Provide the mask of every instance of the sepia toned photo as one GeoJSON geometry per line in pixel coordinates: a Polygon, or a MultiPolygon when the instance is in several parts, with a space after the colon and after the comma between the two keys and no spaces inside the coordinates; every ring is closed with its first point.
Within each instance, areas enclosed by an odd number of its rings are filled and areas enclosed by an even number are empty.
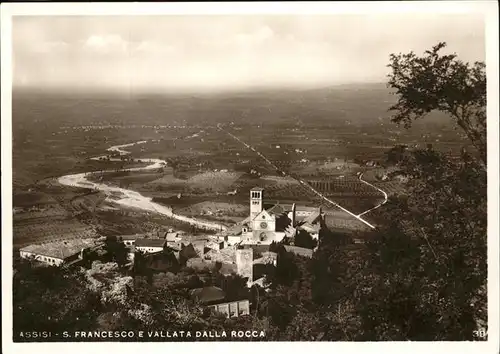
{"type": "Polygon", "coordinates": [[[107,4],[106,10],[78,10],[36,13],[26,4],[21,14],[2,12],[2,42],[8,38],[11,50],[2,52],[2,95],[2,228],[4,314],[9,312],[9,341],[15,343],[92,342],[465,342],[498,349],[498,208],[498,90],[498,55],[498,32],[491,37],[490,15],[498,10],[496,2],[481,2],[463,7],[457,2],[435,8],[429,3],[399,13],[397,3],[385,4],[386,11],[363,11],[361,6],[330,3],[331,11],[287,11],[286,4],[275,3],[283,12],[261,5],[242,4],[249,12],[221,3],[206,11],[169,11],[168,4],[149,5],[146,12],[120,12],[120,4],[107,4]]]}

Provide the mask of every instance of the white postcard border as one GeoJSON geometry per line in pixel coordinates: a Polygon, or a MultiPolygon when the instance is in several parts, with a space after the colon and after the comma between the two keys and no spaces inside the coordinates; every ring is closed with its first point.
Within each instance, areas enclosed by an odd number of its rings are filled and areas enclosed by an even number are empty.
{"type": "Polygon", "coordinates": [[[1,4],[1,73],[2,77],[1,104],[1,131],[2,147],[1,151],[2,213],[2,331],[4,353],[23,353],[52,354],[61,352],[84,353],[107,351],[119,351],[123,353],[133,353],[138,351],[163,352],[171,350],[188,351],[200,349],[222,353],[237,351],[242,354],[258,351],[292,351],[313,350],[329,352],[399,353],[403,351],[410,353],[440,353],[444,352],[463,353],[497,353],[499,348],[499,250],[499,187],[499,136],[498,29],[498,6],[496,1],[408,1],[404,2],[286,2],[222,3],[37,3],[1,4]],[[328,343],[282,342],[278,343],[256,342],[251,344],[234,342],[227,343],[215,342],[191,343],[181,342],[155,343],[12,343],[12,132],[12,40],[11,36],[12,16],[23,15],[129,15],[188,14],[344,14],[378,13],[393,14],[409,13],[480,13],[485,15],[486,28],[488,107],[488,250],[488,288],[489,340],[485,342],[374,342],[354,343],[340,342],[328,343]]]}

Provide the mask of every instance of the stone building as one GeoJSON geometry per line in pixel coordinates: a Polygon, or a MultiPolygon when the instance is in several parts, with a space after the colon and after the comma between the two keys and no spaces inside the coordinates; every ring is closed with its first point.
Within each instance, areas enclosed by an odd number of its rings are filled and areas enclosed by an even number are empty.
{"type": "Polygon", "coordinates": [[[245,249],[236,249],[236,259],[237,273],[242,277],[247,279],[248,284],[251,284],[253,280],[253,248],[249,248],[245,249]]]}
{"type": "Polygon", "coordinates": [[[311,234],[312,238],[317,238],[325,215],[320,208],[283,204],[279,204],[266,205],[264,201],[264,188],[255,187],[250,190],[250,216],[226,232],[225,239],[228,245],[243,244],[257,244],[268,245],[274,242],[280,242],[286,237],[293,237],[298,229],[303,229],[311,234]]]}
{"type": "Polygon", "coordinates": [[[19,250],[21,258],[28,259],[32,259],[53,266],[59,266],[83,259],[84,255],[86,251],[102,246],[97,240],[92,238],[93,239],[73,239],[39,244],[35,244],[24,247],[19,250]]]}
{"type": "Polygon", "coordinates": [[[202,304],[224,314],[228,317],[237,317],[251,314],[250,313],[250,303],[248,299],[244,299],[233,301],[226,301],[225,293],[222,289],[212,286],[194,289],[191,292],[191,297],[202,304]]]}

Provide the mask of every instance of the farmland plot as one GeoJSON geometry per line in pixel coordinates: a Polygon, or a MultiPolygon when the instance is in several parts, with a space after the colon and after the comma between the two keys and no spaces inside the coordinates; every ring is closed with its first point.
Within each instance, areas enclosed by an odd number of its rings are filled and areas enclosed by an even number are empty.
{"type": "Polygon", "coordinates": [[[94,228],[84,224],[75,219],[69,218],[47,218],[42,221],[38,219],[27,220],[21,223],[14,224],[13,231],[13,242],[14,246],[21,247],[28,244],[48,242],[61,240],[81,238],[92,238],[98,236],[94,228]]]}

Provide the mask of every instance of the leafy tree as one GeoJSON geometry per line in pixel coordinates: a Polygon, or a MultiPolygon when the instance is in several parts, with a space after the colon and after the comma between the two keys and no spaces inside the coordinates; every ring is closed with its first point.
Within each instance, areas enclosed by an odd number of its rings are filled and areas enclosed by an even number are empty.
{"type": "Polygon", "coordinates": [[[298,230],[297,234],[295,235],[294,244],[295,246],[302,247],[310,249],[314,249],[315,248],[317,244],[316,240],[314,240],[308,232],[304,230],[298,230]]]}
{"type": "Polygon", "coordinates": [[[403,158],[404,154],[407,150],[407,146],[405,145],[397,145],[392,148],[386,153],[387,157],[387,162],[392,164],[396,164],[400,162],[403,158]]]}
{"type": "MultiPolygon", "coordinates": [[[[29,340],[16,335],[24,331],[51,331],[55,332],[85,330],[93,330],[96,325],[96,319],[102,309],[99,297],[87,288],[82,274],[68,269],[56,267],[32,267],[28,264],[24,264],[16,270],[13,280],[13,327],[16,341],[29,340]]],[[[57,340],[57,338],[51,338],[47,340],[57,340]]]]}
{"type": "Polygon", "coordinates": [[[238,275],[234,274],[229,276],[219,276],[214,283],[215,286],[220,287],[224,291],[226,295],[225,299],[228,301],[240,300],[247,297],[249,293],[246,279],[238,275]]]}
{"type": "Polygon", "coordinates": [[[480,319],[485,320],[486,295],[484,290],[487,272],[486,237],[487,214],[486,193],[486,155],[485,76],[483,63],[476,63],[472,66],[457,59],[455,55],[440,55],[439,51],[446,46],[440,43],[419,57],[414,54],[391,55],[389,86],[396,89],[399,101],[390,109],[397,112],[392,121],[410,126],[412,121],[434,110],[446,112],[465,133],[478,152],[478,158],[463,149],[459,156],[449,156],[436,152],[431,148],[399,151],[397,162],[400,171],[410,179],[408,197],[390,201],[382,214],[385,222],[368,237],[371,254],[368,267],[372,272],[369,292],[360,291],[359,306],[365,339],[408,340],[471,340],[480,319]],[[472,307],[473,302],[484,305],[472,307]]]}
{"type": "Polygon", "coordinates": [[[430,50],[425,51],[424,56],[417,56],[413,51],[406,54],[391,54],[389,66],[392,70],[389,76],[388,86],[396,90],[395,93],[398,97],[398,102],[389,109],[395,112],[392,120],[397,123],[404,123],[407,127],[411,126],[412,121],[422,117],[435,110],[443,112],[451,116],[456,124],[461,128],[478,152],[482,163],[486,165],[486,83],[485,62],[475,62],[473,66],[458,59],[456,54],[440,54],[441,50],[446,47],[446,43],[440,42],[430,50]]]}
{"type": "Polygon", "coordinates": [[[117,240],[116,236],[110,236],[105,239],[104,247],[107,253],[110,260],[117,263],[120,267],[126,264],[128,260],[128,251],[125,245],[117,240]]]}
{"type": "Polygon", "coordinates": [[[296,264],[294,255],[286,251],[283,245],[279,245],[276,251],[277,255],[277,264],[276,269],[274,273],[274,278],[270,281],[275,285],[279,284],[284,285],[291,285],[294,280],[298,278],[300,274],[296,264]]]}

